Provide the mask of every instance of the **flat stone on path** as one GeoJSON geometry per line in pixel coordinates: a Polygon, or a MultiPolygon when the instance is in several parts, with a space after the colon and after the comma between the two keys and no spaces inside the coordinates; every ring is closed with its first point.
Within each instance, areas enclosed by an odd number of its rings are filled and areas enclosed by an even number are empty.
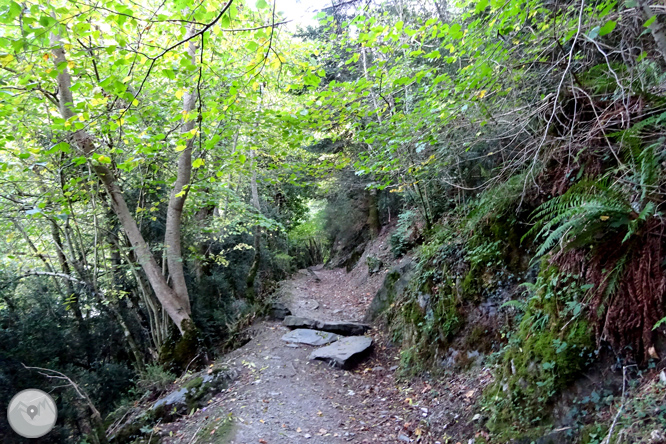
{"type": "Polygon", "coordinates": [[[283,325],[293,329],[298,328],[314,329],[338,334],[346,336],[356,336],[364,334],[372,328],[368,325],[354,322],[338,321],[321,321],[303,317],[293,316],[288,316],[283,320],[283,325]]]}
{"type": "Polygon", "coordinates": [[[317,321],[317,329],[347,336],[352,336],[363,335],[372,328],[368,325],[359,323],[342,321],[317,321]]]}
{"type": "Polygon", "coordinates": [[[290,328],[303,328],[314,329],[317,321],[307,318],[295,316],[286,316],[283,321],[283,325],[290,328]]]}
{"type": "Polygon", "coordinates": [[[309,329],[296,329],[282,336],[282,340],[293,343],[301,343],[316,346],[320,346],[329,344],[339,339],[341,337],[336,334],[328,332],[309,329]]]}
{"type": "Polygon", "coordinates": [[[310,354],[309,359],[314,360],[322,360],[330,363],[339,368],[348,369],[352,367],[368,352],[372,345],[372,339],[365,336],[351,336],[342,338],[332,344],[315,350],[310,354]]]}

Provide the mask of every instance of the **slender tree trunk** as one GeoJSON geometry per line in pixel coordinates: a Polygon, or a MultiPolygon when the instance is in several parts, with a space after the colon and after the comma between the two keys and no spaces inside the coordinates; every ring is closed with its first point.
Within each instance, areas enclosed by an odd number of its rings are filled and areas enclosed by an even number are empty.
{"type": "MultiPolygon", "coordinates": [[[[194,272],[197,283],[201,283],[203,276],[209,273],[208,257],[211,244],[211,238],[207,235],[205,239],[197,244],[198,256],[194,261],[194,272]]],[[[197,211],[194,218],[199,229],[204,229],[205,224],[214,213],[216,207],[213,205],[207,205],[207,206],[197,211]]],[[[210,190],[204,190],[207,192],[210,190]]]]}
{"type": "MultiPolygon", "coordinates": [[[[80,338],[85,347],[89,363],[92,362],[92,344],[89,330],[81,311],[79,297],[72,284],[71,280],[65,279],[64,283],[67,295],[65,299],[66,306],[71,309],[74,314],[80,338]]],[[[50,220],[51,228],[51,233],[54,244],[56,248],[56,252],[60,266],[61,272],[66,275],[71,275],[71,269],[63,248],[63,243],[60,234],[58,226],[54,220],[50,220]]]]}
{"type": "MultiPolygon", "coordinates": [[[[192,153],[195,137],[191,136],[188,140],[185,148],[181,153],[178,161],[177,178],[172,190],[167,210],[165,238],[166,256],[167,264],[173,288],[181,304],[187,312],[191,313],[190,301],[185,279],[181,242],[181,222],[184,205],[188,194],[192,167],[192,153]]],[[[183,121],[181,129],[182,134],[190,133],[195,127],[195,120],[189,115],[194,109],[197,99],[197,90],[186,91],[183,97],[183,121]]],[[[187,52],[193,63],[196,64],[196,46],[193,39],[188,46],[187,52]]],[[[196,31],[193,24],[188,30],[186,38],[191,36],[196,31]]]]}
{"type": "Polygon", "coordinates": [[[445,24],[448,20],[447,2],[444,0],[433,0],[433,1],[441,22],[445,24]]]}
{"type": "MultiPolygon", "coordinates": [[[[378,103],[375,92],[373,87],[370,87],[370,95],[372,100],[375,113],[379,124],[381,125],[382,123],[381,115],[379,109],[378,103]]],[[[371,84],[368,72],[366,56],[366,52],[367,48],[362,45],[361,50],[362,61],[364,76],[369,85],[371,84]]]]}
{"type": "MultiPolygon", "coordinates": [[[[102,182],[110,198],[111,206],[118,218],[128,238],[134,249],[138,262],[142,267],[161,305],[182,333],[188,328],[192,326],[188,303],[184,304],[179,296],[167,283],[148,245],[145,241],[128,207],[121,190],[112,171],[103,164],[95,164],[92,169],[102,182]]],[[[71,90],[71,77],[67,67],[67,61],[64,49],[58,36],[51,34],[51,42],[53,47],[54,63],[56,67],[63,66],[57,77],[60,115],[65,119],[69,119],[74,116],[73,106],[73,96],[71,90]]],[[[87,157],[91,156],[95,149],[95,138],[84,129],[73,132],[71,139],[75,147],[87,157]]]]}
{"type": "MultiPolygon", "coordinates": [[[[48,272],[54,273],[53,268],[45,255],[39,251],[39,250],[32,241],[30,237],[18,220],[14,218],[10,218],[15,227],[21,234],[28,247],[36,257],[37,257],[41,260],[48,272]]],[[[62,290],[58,281],[57,278],[53,278],[54,284],[56,286],[56,290],[62,295],[62,290]]]]}
{"type": "MultiPolygon", "coordinates": [[[[247,286],[246,297],[250,302],[254,302],[256,295],[254,288],[256,277],[260,266],[261,258],[261,227],[256,224],[254,231],[254,257],[246,281],[247,286]]],[[[251,181],[251,187],[252,203],[258,214],[261,214],[261,209],[258,192],[257,179],[256,151],[253,150],[250,155],[253,160],[253,169],[251,181]]]]}
{"type": "MultiPolygon", "coordinates": [[[[71,268],[64,250],[64,246],[60,234],[59,229],[55,221],[51,220],[51,232],[53,241],[56,248],[56,252],[62,273],[67,275],[71,275],[71,268]]],[[[84,322],[79,302],[79,298],[70,280],[65,280],[65,287],[67,294],[67,303],[72,309],[80,328],[84,328],[84,322]]]]}
{"type": "MultiPolygon", "coordinates": [[[[115,295],[111,295],[109,307],[113,315],[122,329],[126,340],[135,358],[136,364],[139,369],[143,368],[144,364],[144,358],[139,345],[140,341],[137,341],[123,316],[120,298],[115,295]]],[[[120,268],[122,263],[119,249],[114,246],[118,244],[115,240],[116,235],[114,227],[109,227],[107,234],[107,238],[110,248],[110,258],[113,289],[117,292],[123,291],[120,277],[120,268]]]]}

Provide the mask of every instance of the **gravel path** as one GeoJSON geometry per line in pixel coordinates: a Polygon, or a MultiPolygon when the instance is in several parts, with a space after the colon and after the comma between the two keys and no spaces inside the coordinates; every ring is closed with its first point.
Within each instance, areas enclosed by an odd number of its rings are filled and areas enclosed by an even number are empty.
{"type": "MultiPolygon", "coordinates": [[[[214,398],[208,407],[176,422],[168,430],[178,431],[162,442],[169,443],[295,444],[303,443],[391,442],[380,438],[375,427],[387,424],[388,412],[376,421],[375,406],[382,401],[368,403],[368,393],[359,393],[360,371],[347,371],[331,368],[327,363],[307,360],[314,347],[286,343],[280,338],[289,331],[278,322],[263,321],[253,327],[255,334],[250,342],[226,356],[223,362],[228,366],[237,370],[240,376],[228,389],[214,398]],[[222,436],[221,425],[226,419],[232,423],[231,431],[222,436]],[[373,410],[372,415],[364,415],[366,407],[373,410]],[[363,419],[373,417],[373,423],[366,423],[363,419]]],[[[355,276],[340,269],[329,270],[314,269],[319,281],[309,273],[301,271],[293,279],[283,282],[281,290],[282,298],[295,315],[325,320],[361,321],[366,309],[384,276],[355,276]]]]}

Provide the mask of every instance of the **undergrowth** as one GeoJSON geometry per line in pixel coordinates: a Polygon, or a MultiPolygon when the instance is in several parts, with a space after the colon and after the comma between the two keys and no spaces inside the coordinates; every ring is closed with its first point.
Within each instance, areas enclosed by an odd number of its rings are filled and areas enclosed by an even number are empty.
{"type": "Polygon", "coordinates": [[[490,414],[489,429],[500,436],[511,437],[519,436],[524,431],[547,422],[549,404],[559,392],[577,377],[595,358],[592,330],[586,318],[585,308],[582,298],[589,287],[577,276],[561,274],[555,266],[545,264],[535,283],[526,285],[529,296],[525,302],[510,304],[524,310],[517,328],[510,338],[496,373],[496,381],[485,393],[484,405],[490,414]]]}
{"type": "MultiPolygon", "coordinates": [[[[482,405],[488,419],[486,426],[493,436],[505,439],[542,437],[553,429],[553,405],[561,396],[598,358],[602,346],[612,351],[620,364],[645,368],[657,355],[655,347],[657,335],[665,329],[658,321],[666,316],[664,301],[666,286],[663,255],[665,225],[660,211],[663,156],[663,143],[640,144],[628,129],[624,145],[615,154],[625,162],[612,167],[608,157],[600,157],[598,148],[581,150],[571,164],[558,161],[555,149],[552,162],[539,165],[530,177],[519,173],[461,205],[424,234],[423,244],[414,250],[417,265],[407,292],[389,308],[389,323],[394,339],[402,344],[401,362],[404,374],[442,370],[447,352],[453,347],[480,350],[481,336],[489,334],[484,325],[471,325],[469,315],[483,303],[505,303],[494,321],[502,326],[502,339],[494,338],[495,380],[484,392],[482,405]]],[[[610,425],[602,421],[597,424],[578,424],[569,431],[569,438],[588,443],[601,442],[610,425]]],[[[412,215],[406,212],[391,243],[397,256],[406,252],[412,215]]],[[[651,409],[663,423],[664,411],[647,402],[648,407],[637,407],[636,417],[651,409]]],[[[595,404],[598,409],[609,409],[615,398],[607,392],[595,404]]]]}

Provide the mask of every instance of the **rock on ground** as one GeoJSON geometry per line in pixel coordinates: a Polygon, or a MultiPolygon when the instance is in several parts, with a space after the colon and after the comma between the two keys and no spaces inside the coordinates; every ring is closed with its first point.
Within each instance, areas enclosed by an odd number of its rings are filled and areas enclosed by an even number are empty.
{"type": "Polygon", "coordinates": [[[275,302],[270,305],[269,310],[269,318],[280,321],[284,320],[288,316],[292,314],[291,310],[282,302],[275,302]]]}
{"type": "Polygon", "coordinates": [[[209,373],[201,373],[192,378],[181,388],[172,392],[154,403],[150,411],[153,417],[161,418],[167,420],[173,419],[173,415],[185,413],[193,408],[203,406],[212,396],[228,386],[229,382],[234,379],[235,375],[231,371],[218,369],[214,372],[209,373]]]}
{"type": "Polygon", "coordinates": [[[309,359],[314,360],[322,360],[342,369],[348,369],[352,367],[369,352],[372,345],[372,339],[365,336],[349,336],[341,339],[330,345],[317,349],[310,354],[309,359]]]}
{"type": "Polygon", "coordinates": [[[283,325],[293,329],[295,328],[314,329],[333,333],[345,336],[354,336],[363,335],[371,329],[370,325],[353,322],[339,321],[323,321],[297,316],[288,316],[283,320],[283,325]]]}
{"type": "Polygon", "coordinates": [[[212,369],[210,373],[202,372],[194,375],[184,386],[174,390],[158,400],[150,407],[134,407],[126,414],[120,422],[112,425],[107,432],[110,440],[117,443],[134,442],[137,437],[141,436],[145,429],[151,430],[157,424],[171,422],[186,415],[194,409],[206,406],[209,400],[228,386],[230,382],[237,377],[236,372],[225,369],[212,369]]]}
{"type": "Polygon", "coordinates": [[[341,337],[336,334],[328,332],[309,329],[296,329],[282,336],[282,340],[294,343],[301,343],[316,346],[320,346],[329,344],[338,340],[341,337]]]}

